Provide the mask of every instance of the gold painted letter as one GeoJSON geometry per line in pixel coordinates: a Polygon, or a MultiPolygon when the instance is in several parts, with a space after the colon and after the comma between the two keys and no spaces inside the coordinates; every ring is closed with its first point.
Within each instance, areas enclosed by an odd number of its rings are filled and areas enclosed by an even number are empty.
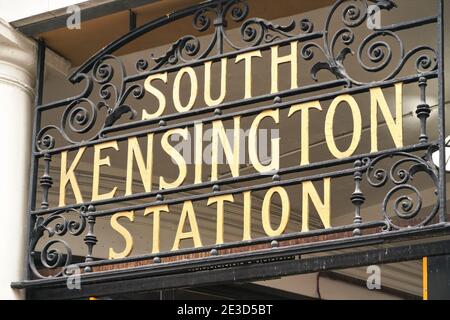
{"type": "Polygon", "coordinates": [[[147,155],[145,163],[143,157],[138,140],[135,136],[128,139],[128,147],[127,170],[126,187],[126,191],[125,196],[133,194],[132,188],[133,180],[133,170],[134,158],[136,160],[141,178],[146,192],[151,192],[152,186],[152,177],[153,155],[153,134],[147,134],[147,155]]]}
{"type": "Polygon", "coordinates": [[[158,74],[152,75],[147,78],[144,83],[144,87],[146,91],[152,94],[157,98],[159,105],[158,110],[154,113],[150,114],[144,109],[142,113],[142,120],[146,120],[156,118],[162,115],[164,112],[166,105],[166,99],[163,93],[158,89],[152,86],[151,83],[154,80],[160,80],[164,82],[165,83],[167,83],[167,73],[163,73],[165,74],[158,74]]]}
{"type": "Polygon", "coordinates": [[[203,154],[203,124],[200,122],[196,123],[195,123],[194,127],[195,143],[194,155],[195,173],[195,177],[194,184],[198,184],[202,183],[202,176],[203,154]]]}
{"type": "Polygon", "coordinates": [[[371,152],[378,152],[378,106],[379,106],[395,144],[396,148],[400,148],[403,147],[403,83],[398,83],[395,85],[396,97],[396,120],[394,120],[381,88],[374,88],[370,90],[371,98],[371,152]]]}
{"type": "Polygon", "coordinates": [[[352,96],[348,95],[342,95],[335,98],[330,106],[326,116],[325,125],[325,136],[328,147],[333,156],[339,159],[350,157],[356,150],[359,144],[361,138],[362,128],[362,120],[361,115],[358,104],[352,96]],[[353,121],[353,135],[351,143],[349,147],[346,151],[342,152],[337,148],[335,141],[333,129],[334,125],[334,118],[337,108],[342,102],[346,102],[350,107],[352,113],[353,121]]]}
{"type": "Polygon", "coordinates": [[[223,244],[224,242],[224,203],[225,201],[230,202],[234,202],[234,200],[233,195],[222,195],[224,196],[213,197],[209,198],[207,204],[209,206],[215,203],[217,203],[217,212],[216,233],[216,244],[223,244]]]}
{"type": "Polygon", "coordinates": [[[188,111],[193,107],[197,97],[198,89],[198,82],[196,74],[193,68],[189,67],[184,68],[180,69],[176,76],[174,81],[173,94],[174,106],[178,112],[184,112],[188,111]],[[183,107],[180,99],[181,83],[182,77],[183,79],[184,73],[188,75],[190,79],[190,85],[191,87],[189,101],[187,105],[183,107]]]}
{"type": "Polygon", "coordinates": [[[251,240],[251,193],[252,192],[248,191],[243,193],[243,195],[244,201],[243,199],[244,206],[243,227],[243,241],[251,240]]]}
{"type": "Polygon", "coordinates": [[[264,198],[262,208],[262,220],[263,228],[266,233],[269,237],[273,237],[281,235],[285,230],[287,226],[289,221],[290,211],[290,201],[287,193],[285,189],[281,187],[276,187],[269,189],[264,198]],[[275,231],[271,225],[271,218],[270,220],[271,210],[272,198],[275,192],[280,196],[281,200],[281,205],[282,209],[280,225],[275,231]]]}
{"type": "Polygon", "coordinates": [[[175,188],[181,185],[184,181],[186,177],[187,173],[187,167],[186,162],[184,158],[169,142],[169,137],[176,134],[181,136],[185,140],[187,140],[189,133],[187,128],[182,129],[173,129],[168,131],[164,134],[162,138],[161,145],[163,149],[176,163],[179,169],[179,173],[178,177],[174,181],[170,183],[166,181],[163,177],[160,177],[160,189],[166,189],[175,188]]]}
{"type": "Polygon", "coordinates": [[[121,225],[118,221],[122,217],[127,218],[132,222],[134,222],[134,214],[133,210],[128,212],[123,212],[117,213],[112,216],[110,221],[111,227],[121,235],[125,240],[125,247],[123,251],[119,253],[116,253],[113,248],[109,248],[109,259],[115,259],[124,258],[130,255],[133,248],[134,243],[133,238],[129,231],[121,225]]]}
{"type": "Polygon", "coordinates": [[[59,206],[61,207],[66,205],[65,199],[66,193],[66,187],[69,182],[71,184],[75,198],[77,203],[83,203],[83,200],[76,177],[74,172],[80,161],[80,160],[86,149],[86,147],[79,148],[79,150],[68,171],[67,168],[67,156],[69,152],[65,151],[61,153],[61,160],[60,183],[59,202],[59,206]]]}
{"type": "Polygon", "coordinates": [[[257,50],[259,51],[254,51],[237,55],[235,62],[236,63],[238,63],[243,60],[245,61],[245,94],[244,99],[247,99],[252,97],[252,59],[253,57],[257,57],[261,58],[262,56],[261,51],[257,50]]]}
{"type": "Polygon", "coordinates": [[[100,168],[103,166],[109,166],[111,165],[110,161],[110,157],[101,158],[101,151],[105,149],[112,148],[118,151],[119,149],[117,141],[113,141],[109,142],[103,143],[94,146],[94,157],[93,178],[92,201],[100,200],[104,200],[113,198],[116,191],[118,187],[114,187],[113,190],[108,193],[104,194],[99,194],[100,174],[100,168]]]}
{"type": "Polygon", "coordinates": [[[192,201],[186,201],[183,206],[183,207],[178,227],[172,251],[179,249],[180,243],[181,240],[188,239],[192,238],[194,243],[195,248],[202,247],[202,244],[199,231],[195,214],[193,206],[192,201]],[[191,231],[187,232],[183,232],[184,226],[187,218],[191,227],[191,231]]]}
{"type": "Polygon", "coordinates": [[[240,148],[240,117],[238,116],[233,118],[234,122],[233,139],[233,147],[231,147],[230,142],[226,134],[222,121],[214,121],[212,131],[212,156],[211,167],[212,165],[211,181],[218,181],[219,149],[219,141],[220,141],[228,164],[229,164],[231,171],[233,177],[239,177],[239,162],[240,158],[239,154],[240,148]]]}
{"type": "Polygon", "coordinates": [[[276,93],[280,90],[278,88],[279,76],[279,64],[290,63],[291,65],[291,89],[294,89],[298,87],[298,80],[297,82],[298,77],[297,72],[298,74],[298,45],[296,41],[291,43],[291,53],[288,55],[283,57],[279,57],[279,46],[275,46],[271,48],[272,58],[272,80],[271,93],[276,93]]]}
{"type": "Polygon", "coordinates": [[[301,132],[301,160],[300,165],[307,165],[310,163],[309,154],[309,109],[314,109],[322,111],[322,108],[319,101],[312,101],[314,102],[302,103],[304,104],[293,105],[290,109],[288,117],[290,117],[296,112],[301,110],[301,126],[300,124],[301,132]]]}
{"type": "Polygon", "coordinates": [[[275,138],[271,140],[271,154],[272,160],[270,164],[266,165],[261,164],[259,160],[258,151],[258,133],[260,124],[264,118],[269,117],[273,119],[276,124],[280,123],[279,122],[279,109],[274,110],[268,110],[261,113],[255,118],[251,126],[249,133],[248,145],[249,151],[249,157],[250,161],[254,167],[258,172],[263,173],[272,171],[279,170],[280,162],[280,138],[275,138]]]}
{"type": "Polygon", "coordinates": [[[317,211],[325,229],[331,228],[330,212],[331,190],[331,179],[326,177],[323,181],[324,189],[324,202],[321,201],[316,189],[311,181],[306,182],[302,184],[303,191],[302,194],[302,232],[306,232],[309,231],[309,219],[310,215],[309,208],[309,198],[312,202],[317,211]]]}
{"type": "Polygon", "coordinates": [[[169,212],[169,208],[168,205],[163,205],[159,206],[151,207],[146,208],[144,212],[144,216],[146,216],[153,213],[153,236],[152,253],[159,253],[160,251],[160,213],[163,212],[169,212]]]}
{"type": "Polygon", "coordinates": [[[213,106],[221,104],[225,98],[226,94],[227,80],[227,65],[228,61],[227,58],[221,58],[221,65],[220,96],[216,99],[211,98],[211,88],[212,84],[211,77],[212,61],[205,62],[205,82],[204,95],[205,103],[209,106],[213,106]]]}

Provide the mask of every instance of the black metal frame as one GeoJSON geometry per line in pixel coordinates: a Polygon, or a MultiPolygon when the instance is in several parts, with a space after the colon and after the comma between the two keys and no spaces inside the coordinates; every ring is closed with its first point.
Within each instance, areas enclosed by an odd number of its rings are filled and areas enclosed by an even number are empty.
{"type": "MultiPolygon", "coordinates": [[[[393,58],[391,45],[380,38],[389,37],[399,45],[400,59],[388,75],[367,84],[349,75],[343,62],[352,52],[349,46],[355,43],[352,29],[360,26],[369,16],[367,0],[350,1],[338,0],[332,7],[323,31],[315,32],[313,23],[306,19],[283,26],[258,18],[246,19],[249,9],[245,0],[218,0],[204,3],[166,16],[134,29],[93,56],[69,78],[72,83],[86,82],[85,89],[80,95],[47,104],[42,104],[45,45],[41,42],[39,46],[38,83],[34,129],[30,189],[30,245],[28,257],[29,274],[27,280],[12,285],[18,288],[32,288],[34,297],[42,297],[39,290],[47,286],[46,294],[71,297],[90,294],[89,290],[73,294],[62,288],[71,258],[71,249],[62,237],[68,233],[74,236],[83,236],[87,249],[85,261],[76,265],[84,270],[82,277],[84,284],[141,278],[138,268],[92,273],[94,267],[111,264],[110,260],[93,261],[93,249],[98,240],[94,230],[97,217],[108,216],[121,211],[137,210],[156,204],[178,204],[187,200],[198,201],[213,196],[268,189],[275,186],[297,185],[305,181],[316,181],[328,177],[354,176],[355,190],[350,198],[355,207],[354,224],[348,226],[221,245],[113,260],[118,263],[152,259],[154,263],[143,268],[147,277],[154,273],[157,283],[161,273],[182,274],[197,268],[213,268],[233,266],[233,274],[238,265],[269,259],[282,259],[293,255],[364,246],[418,237],[423,238],[447,233],[449,226],[446,220],[446,181],[445,170],[438,170],[431,160],[431,153],[440,149],[440,168],[445,168],[445,105],[443,15],[444,0],[438,0],[438,12],[436,16],[387,26],[370,34],[358,45],[357,58],[363,71],[376,75],[390,66],[393,58]],[[375,87],[388,87],[398,82],[417,83],[421,94],[421,102],[415,110],[422,130],[416,145],[347,158],[282,169],[273,176],[271,182],[220,192],[221,186],[247,181],[258,181],[266,176],[255,174],[129,196],[62,207],[52,207],[48,200],[48,192],[53,183],[49,170],[52,157],[56,154],[112,140],[122,141],[131,136],[142,136],[175,128],[194,126],[194,120],[170,125],[171,121],[195,115],[205,115],[204,123],[229,119],[235,116],[248,117],[265,110],[288,108],[294,104],[315,100],[331,99],[339,95],[361,93],[375,87]],[[115,124],[122,116],[129,114],[132,121],[136,111],[127,103],[130,99],[141,100],[145,93],[142,85],[135,83],[152,74],[176,70],[182,66],[197,66],[207,61],[218,61],[224,57],[233,57],[241,53],[258,49],[265,50],[276,44],[285,45],[296,40],[303,46],[300,55],[308,62],[320,53],[323,59],[312,67],[311,76],[317,83],[299,88],[175,114],[164,115],[156,119],[115,124]],[[198,32],[212,31],[211,41],[204,50],[196,36],[183,36],[169,48],[166,54],[152,61],[141,59],[136,62],[137,74],[128,76],[122,62],[112,54],[131,41],[170,22],[193,16],[193,25],[198,32]],[[360,185],[363,179],[374,188],[384,187],[389,183],[395,185],[387,193],[382,206],[382,220],[365,222],[359,210],[366,200],[360,185]],[[401,38],[396,32],[425,25],[436,25],[438,32],[437,48],[420,45],[406,52],[401,38]],[[432,111],[426,100],[427,81],[437,79],[439,90],[439,138],[437,142],[429,142],[426,122],[432,111]],[[412,222],[422,210],[421,192],[411,183],[418,172],[427,174],[438,190],[435,205],[420,222],[412,222]],[[353,237],[286,247],[280,246],[283,241],[346,232],[353,233],[353,237]],[[415,194],[417,203],[408,195],[398,197],[395,201],[394,215],[410,224],[406,227],[395,223],[388,214],[387,204],[398,190],[415,194]],[[67,131],[78,134],[91,133],[102,107],[107,109],[107,116],[99,132],[92,133],[90,140],[76,141],[67,131]],[[59,125],[41,126],[41,113],[56,108],[65,108],[59,125]],[[238,45],[227,38],[226,19],[241,23],[241,39],[247,46],[238,45]],[[159,264],[166,257],[202,252],[209,253],[209,257],[200,260],[159,264]],[[267,244],[272,248],[239,254],[220,254],[223,249],[256,245],[267,244]],[[165,200],[164,196],[185,191],[208,188],[212,191],[201,195],[165,200]],[[113,209],[99,209],[103,205],[137,199],[150,199],[145,205],[119,206],[113,209]],[[307,171],[349,164],[354,166],[343,170],[308,176],[307,171]],[[312,93],[333,88],[337,91],[285,102],[281,99],[303,93],[312,93]],[[398,77],[405,65],[417,54],[416,74],[398,77]],[[343,27],[331,36],[330,27],[332,19],[341,8],[343,27]],[[223,115],[222,111],[265,101],[263,106],[223,115]],[[320,70],[327,70],[337,77],[335,81],[319,82],[317,75],[320,70]],[[35,258],[48,270],[59,270],[51,277],[43,276],[36,267],[35,258]],[[34,250],[36,245],[46,231],[50,237],[40,254],[34,250]],[[99,96],[102,101],[96,106],[90,99],[95,84],[100,86],[99,96]],[[113,84],[114,69],[113,62],[119,65],[120,86],[113,84]],[[399,159],[388,169],[378,167],[385,158],[399,159]],[[40,208],[36,207],[36,195],[39,183],[43,196],[40,208]],[[52,131],[60,135],[67,145],[57,146],[52,131]],[[44,174],[38,180],[37,169],[40,158],[44,165],[44,174]],[[286,180],[283,175],[305,172],[303,176],[286,180]],[[66,216],[70,211],[78,214],[78,221],[71,220],[66,216]],[[365,229],[379,229],[377,234],[364,234],[365,229]],[[338,42],[344,47],[338,54],[334,51],[338,42]],[[66,253],[54,248],[55,244],[63,245],[66,253]],[[138,129],[132,133],[120,134],[127,129],[138,129]],[[362,57],[366,53],[371,64],[367,64],[362,57]],[[225,44],[233,49],[230,53],[224,50],[225,44]],[[405,163],[411,164],[405,169],[405,163]]],[[[392,0],[372,1],[382,10],[391,10],[397,5],[392,0]]],[[[327,268],[337,266],[329,260],[311,257],[311,261],[297,263],[325,263],[327,268]]],[[[417,254],[405,254],[398,258],[405,260],[417,258],[417,254]]],[[[301,268],[296,273],[315,271],[301,268]]],[[[191,279],[201,279],[198,272],[191,279]]],[[[265,276],[276,276],[268,271],[265,276]]],[[[354,258],[355,267],[360,263],[354,258]]]]}

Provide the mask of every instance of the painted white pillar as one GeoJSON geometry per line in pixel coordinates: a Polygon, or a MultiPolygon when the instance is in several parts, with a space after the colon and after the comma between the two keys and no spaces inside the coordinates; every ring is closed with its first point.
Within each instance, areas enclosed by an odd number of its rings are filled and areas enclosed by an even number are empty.
{"type": "Polygon", "coordinates": [[[30,162],[31,132],[34,101],[34,93],[36,61],[36,44],[15,30],[8,24],[0,18],[0,137],[2,137],[0,161],[0,167],[2,180],[0,184],[0,300],[9,299],[24,299],[24,292],[11,289],[11,282],[18,281],[25,279],[25,252],[27,240],[27,224],[28,190],[30,162]]]}

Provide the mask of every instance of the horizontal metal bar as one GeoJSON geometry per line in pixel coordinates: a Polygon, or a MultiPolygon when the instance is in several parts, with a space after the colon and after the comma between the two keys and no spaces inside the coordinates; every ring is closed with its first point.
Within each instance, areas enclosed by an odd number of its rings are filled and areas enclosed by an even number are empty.
{"type": "MultiPolygon", "coordinates": [[[[137,121],[130,123],[131,127],[137,127],[157,123],[162,120],[168,121],[186,117],[198,115],[212,111],[216,109],[220,109],[223,110],[238,106],[253,104],[273,99],[276,97],[287,97],[300,94],[323,90],[325,88],[331,88],[346,85],[348,81],[342,80],[334,80],[318,84],[314,84],[301,87],[294,89],[285,90],[272,94],[262,95],[236,101],[227,102],[213,107],[208,107],[200,108],[184,112],[182,112],[166,115],[156,118],[147,120],[137,121]]],[[[38,111],[42,112],[70,104],[70,103],[83,97],[83,94],[42,105],[37,108],[38,111]]],[[[113,128],[121,128],[121,130],[127,129],[127,124],[123,124],[121,125],[117,125],[113,128]]]]}
{"type": "Polygon", "coordinates": [[[395,32],[422,26],[424,25],[436,23],[438,22],[438,17],[436,16],[430,16],[432,17],[428,17],[410,21],[390,25],[374,29],[377,31],[390,31],[395,32]]]}
{"type": "MultiPolygon", "coordinates": [[[[139,200],[152,197],[156,197],[158,195],[168,195],[176,193],[198,190],[213,187],[215,184],[221,186],[269,178],[271,176],[258,173],[237,177],[233,177],[215,181],[206,182],[199,184],[192,184],[186,185],[173,189],[167,189],[144,193],[139,193],[128,196],[118,197],[111,199],[86,202],[82,204],[74,204],[65,206],[31,211],[31,215],[43,215],[52,213],[56,211],[64,211],[82,206],[87,206],[91,205],[98,206],[117,203],[127,201],[139,200]]],[[[398,148],[380,151],[375,153],[369,153],[356,155],[345,159],[338,159],[323,161],[301,166],[296,166],[280,169],[275,173],[280,176],[298,172],[296,173],[317,169],[322,169],[335,166],[348,164],[360,159],[367,158],[373,158],[385,154],[397,152],[413,152],[422,150],[426,150],[434,144],[431,143],[429,144],[420,144],[409,146],[402,148],[398,148]]]]}
{"type": "MultiPolygon", "coordinates": [[[[348,239],[331,241],[327,243],[317,243],[293,247],[275,248],[267,250],[220,256],[213,256],[195,260],[174,262],[169,264],[155,264],[127,269],[106,271],[82,274],[81,279],[84,288],[94,284],[102,286],[115,281],[125,281],[129,282],[134,279],[153,278],[158,279],[158,283],[164,283],[161,277],[179,274],[188,279],[194,278],[203,271],[189,272],[189,270],[207,268],[207,272],[211,275],[215,266],[226,264],[236,264],[232,272],[227,268],[223,271],[234,276],[240,265],[247,260],[247,266],[251,266],[250,261],[270,259],[295,255],[302,255],[320,251],[345,249],[384,243],[395,235],[397,239],[401,237],[412,236],[420,234],[430,236],[431,234],[438,235],[438,233],[448,232],[449,224],[430,227],[426,227],[421,230],[411,230],[399,231],[377,235],[365,236],[348,239]],[[187,276],[187,271],[192,276],[187,276]]],[[[386,247],[382,249],[354,252],[342,255],[335,254],[325,257],[318,257],[301,260],[290,260],[299,262],[306,261],[318,263],[322,259],[326,259],[331,262],[338,261],[340,257],[346,256],[349,264],[340,266],[333,264],[325,265],[323,263],[315,264],[323,270],[361,266],[359,259],[348,261],[351,257],[366,257],[364,263],[372,264],[369,257],[379,264],[417,259],[423,256],[431,256],[445,254],[450,252],[450,241],[439,242],[439,247],[433,247],[433,243],[390,248],[386,247]],[[390,260],[383,259],[383,253],[395,251],[390,260]],[[423,248],[415,253],[415,251],[419,247],[423,248]]],[[[66,290],[66,277],[54,279],[30,280],[12,283],[12,287],[17,289],[30,288],[39,288],[39,292],[58,290],[66,290]]],[[[253,276],[257,275],[266,279],[271,276],[255,271],[253,276]]],[[[297,270],[294,274],[314,272],[314,270],[309,269],[301,271],[297,270]]],[[[254,264],[261,269],[261,264],[254,264]]]]}
{"type": "MultiPolygon", "coordinates": [[[[355,94],[362,93],[372,88],[379,87],[383,88],[391,86],[396,83],[402,82],[407,84],[417,81],[420,77],[424,77],[428,79],[437,78],[437,72],[430,72],[422,74],[400,78],[394,80],[386,81],[379,83],[375,82],[364,86],[350,88],[335,92],[322,94],[306,98],[303,98],[287,102],[277,103],[238,112],[236,112],[221,116],[214,116],[203,119],[202,122],[207,123],[220,120],[223,121],[229,120],[236,116],[246,117],[254,115],[267,110],[276,109],[282,110],[290,107],[294,105],[316,100],[328,100],[340,95],[347,94],[355,94]]],[[[124,134],[112,137],[103,138],[99,140],[83,142],[63,147],[38,152],[34,152],[36,156],[41,157],[47,154],[51,155],[60,153],[66,151],[76,150],[81,147],[88,147],[100,143],[112,141],[122,141],[127,139],[130,137],[142,137],[152,133],[161,133],[172,129],[189,127],[193,127],[199,120],[193,120],[166,126],[147,129],[131,133],[124,134]]],[[[208,108],[209,111],[217,109],[217,107],[213,108],[208,108]]]]}

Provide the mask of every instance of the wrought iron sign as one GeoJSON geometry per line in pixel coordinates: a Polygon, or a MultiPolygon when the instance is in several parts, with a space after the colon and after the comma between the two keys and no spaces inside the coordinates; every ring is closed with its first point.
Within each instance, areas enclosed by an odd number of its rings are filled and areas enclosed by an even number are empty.
{"type": "MultiPolygon", "coordinates": [[[[38,99],[33,150],[29,263],[32,279],[54,279],[67,275],[68,266],[75,264],[86,274],[135,266],[161,267],[189,260],[194,271],[197,261],[214,261],[219,258],[230,263],[253,262],[266,257],[281,258],[295,254],[366,245],[381,239],[406,239],[412,236],[425,236],[446,228],[445,197],[445,173],[433,164],[431,154],[444,150],[445,127],[442,46],[442,1],[431,1],[436,8],[436,15],[368,28],[368,22],[379,12],[387,19],[401,10],[395,0],[338,0],[330,8],[324,22],[303,18],[280,24],[251,16],[251,6],[244,0],[223,0],[206,2],[145,24],[104,48],[69,77],[71,84],[85,87],[78,96],[43,104],[41,94],[38,99]],[[129,60],[115,54],[129,43],[184,19],[193,21],[191,30],[156,55],[148,51],[130,67],[129,60]],[[296,121],[298,148],[296,166],[284,166],[279,155],[288,152],[292,139],[286,142],[285,132],[270,140],[270,161],[263,161],[258,154],[258,130],[267,127],[282,128],[287,121],[296,121]],[[231,242],[224,231],[228,207],[239,200],[242,204],[241,240],[231,242]],[[345,225],[335,225],[333,220],[340,208],[332,205],[335,189],[342,186],[341,180],[349,187],[347,197],[333,203],[352,205],[353,218],[345,225]],[[152,222],[145,237],[148,241],[148,252],[133,254],[134,244],[139,234],[129,228],[138,217],[152,222]],[[206,243],[197,209],[208,206],[213,208],[214,243],[206,243]],[[192,167],[170,141],[173,135],[192,144],[193,158],[192,167]],[[339,125],[336,116],[344,112],[352,128],[344,142],[338,141],[335,130],[339,125]],[[312,148],[312,134],[321,130],[328,159],[318,159],[312,148]],[[408,32],[422,33],[431,31],[430,45],[403,39],[408,32]],[[381,192],[383,196],[370,216],[363,215],[365,205],[374,194],[381,192]],[[412,109],[416,130],[409,128],[407,137],[402,118],[408,107],[412,109]],[[162,233],[162,219],[168,215],[175,217],[174,234],[162,233]],[[106,171],[114,166],[123,177],[108,185],[106,171]],[[168,161],[173,175],[165,176],[158,172],[158,161],[168,161]],[[418,96],[413,107],[404,98],[406,89],[418,96]],[[208,152],[203,136],[208,129],[212,132],[211,147],[208,152]],[[254,219],[259,220],[263,236],[256,236],[252,228],[254,219]],[[243,170],[240,161],[243,152],[249,157],[247,170],[243,170]],[[425,197],[418,181],[424,181],[432,192],[425,197]],[[431,118],[438,134],[432,140],[429,128],[431,118]],[[101,245],[108,250],[108,257],[95,253],[101,245]],[[218,149],[223,149],[226,162],[220,165],[218,149]],[[386,123],[385,135],[381,138],[379,121],[386,123]],[[298,226],[296,233],[286,227],[295,220],[298,226]],[[211,155],[211,164],[202,163],[205,152],[211,155]],[[430,96],[439,97],[436,107],[429,104],[430,96]],[[170,249],[161,249],[162,238],[170,243],[170,249]],[[259,209],[254,198],[255,193],[262,194],[259,209]],[[293,209],[294,201],[300,201],[301,213],[293,209]],[[241,138],[247,141],[245,150],[240,150],[241,138]],[[240,135],[241,128],[250,132],[246,138],[240,135]],[[255,70],[268,76],[254,78],[255,70]],[[118,240],[110,243],[110,234],[118,240]],[[106,221],[99,230],[99,220],[106,221]],[[221,174],[223,167],[230,175],[221,174]]],[[[440,167],[445,168],[444,152],[440,153],[440,167]]]]}

